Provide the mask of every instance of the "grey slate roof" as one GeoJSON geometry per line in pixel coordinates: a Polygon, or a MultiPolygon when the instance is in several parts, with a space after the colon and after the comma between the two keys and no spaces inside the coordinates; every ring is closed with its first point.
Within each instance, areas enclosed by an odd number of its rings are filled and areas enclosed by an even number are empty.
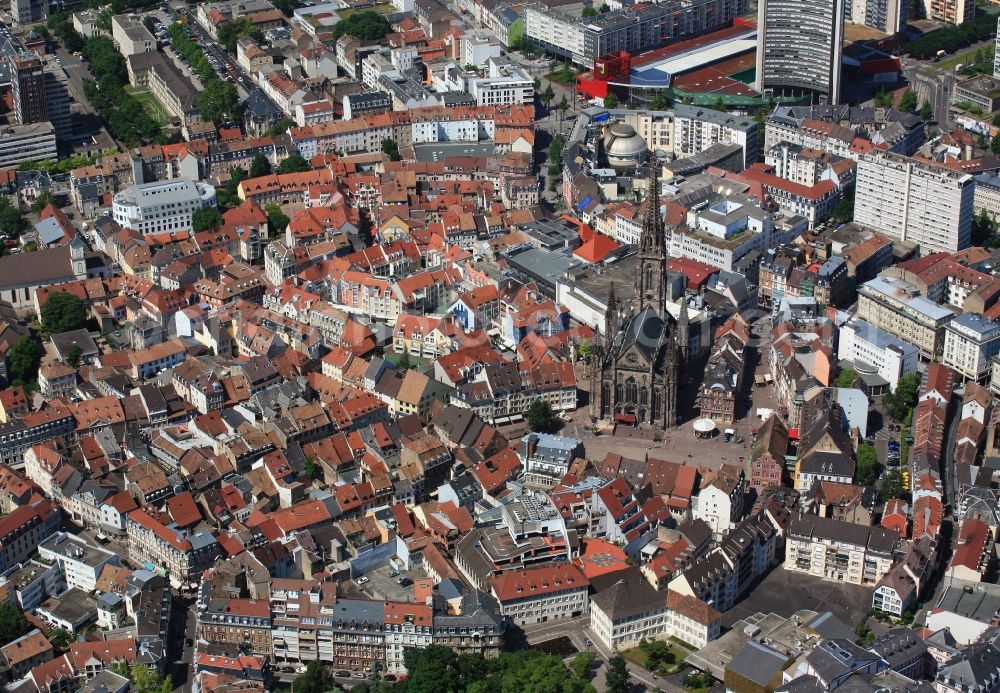
{"type": "Polygon", "coordinates": [[[787,656],[780,653],[755,640],[750,640],[739,651],[728,665],[727,672],[731,671],[742,676],[756,684],[765,687],[781,672],[788,660],[787,656]]]}
{"type": "Polygon", "coordinates": [[[637,566],[633,566],[626,570],[613,573],[607,576],[601,576],[592,580],[593,587],[598,591],[591,599],[592,603],[602,610],[613,622],[625,619],[638,614],[654,610],[657,605],[662,609],[666,608],[665,598],[656,591],[642,575],[637,566]],[[609,579],[613,580],[609,586],[605,580],[609,579]],[[601,589],[602,584],[607,585],[601,589]]]}

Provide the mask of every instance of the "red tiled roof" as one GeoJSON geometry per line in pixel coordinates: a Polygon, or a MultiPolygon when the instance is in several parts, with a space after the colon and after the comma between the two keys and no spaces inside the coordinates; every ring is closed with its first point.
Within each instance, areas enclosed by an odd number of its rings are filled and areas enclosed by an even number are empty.
{"type": "Polygon", "coordinates": [[[189,491],[185,491],[170,498],[166,501],[167,509],[171,517],[177,525],[183,528],[188,528],[198,524],[203,519],[200,513],[192,495],[189,491]]]}
{"type": "Polygon", "coordinates": [[[504,572],[491,578],[492,589],[500,603],[541,596],[567,590],[589,589],[589,581],[581,569],[572,563],[562,563],[504,572]]]}
{"type": "Polygon", "coordinates": [[[672,610],[703,625],[708,625],[721,619],[721,614],[711,606],[692,596],[683,594],[672,590],[668,590],[667,607],[672,610]]]}
{"type": "Polygon", "coordinates": [[[991,537],[990,527],[979,519],[971,518],[962,522],[958,539],[951,562],[951,566],[962,566],[974,571],[978,570],[981,557],[991,537]]]}

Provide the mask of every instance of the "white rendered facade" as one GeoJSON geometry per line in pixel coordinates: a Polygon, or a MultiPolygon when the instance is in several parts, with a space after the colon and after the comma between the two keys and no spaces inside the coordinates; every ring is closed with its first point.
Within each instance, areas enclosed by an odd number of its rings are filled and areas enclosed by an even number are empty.
{"type": "Polygon", "coordinates": [[[134,185],[115,194],[113,200],[113,217],[122,227],[133,229],[145,235],[192,229],[192,215],[202,207],[216,205],[215,187],[187,179],[174,180],[134,185]]]}
{"type": "Polygon", "coordinates": [[[917,371],[919,351],[916,347],[860,319],[852,319],[840,328],[838,358],[842,360],[860,361],[875,368],[878,375],[889,383],[889,389],[894,391],[900,377],[917,371]]]}
{"type": "Polygon", "coordinates": [[[92,592],[96,587],[96,583],[105,565],[120,565],[120,559],[115,553],[91,544],[80,537],[62,532],[58,532],[41,543],[38,548],[40,557],[46,561],[51,561],[59,565],[69,588],[78,588],[86,592],[92,592]]]}
{"type": "Polygon", "coordinates": [[[991,359],[1000,353],[1000,324],[973,313],[964,313],[957,316],[944,327],[945,335],[942,362],[968,380],[983,381],[991,372],[991,359]]]}
{"type": "Polygon", "coordinates": [[[534,100],[534,84],[532,78],[521,68],[515,64],[490,58],[487,64],[486,76],[481,78],[473,78],[468,80],[468,91],[476,100],[478,106],[491,106],[517,104],[532,104],[534,100]]]}

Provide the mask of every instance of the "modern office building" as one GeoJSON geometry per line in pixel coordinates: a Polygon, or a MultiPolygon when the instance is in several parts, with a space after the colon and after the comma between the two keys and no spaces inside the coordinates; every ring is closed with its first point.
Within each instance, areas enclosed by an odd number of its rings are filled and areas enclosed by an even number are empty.
{"type": "Polygon", "coordinates": [[[921,254],[958,251],[970,246],[976,182],[973,176],[934,164],[891,153],[878,151],[864,155],[858,160],[854,219],[856,223],[885,234],[899,241],[919,244],[921,254]]]}
{"type": "Polygon", "coordinates": [[[532,104],[534,100],[534,84],[532,78],[519,65],[492,58],[487,61],[485,76],[467,79],[467,88],[478,106],[488,106],[518,104],[532,104]]]}
{"type": "Polygon", "coordinates": [[[37,123],[47,120],[45,77],[44,67],[41,58],[34,51],[22,51],[9,56],[8,63],[10,74],[13,103],[13,110],[17,125],[37,123]]]}
{"type": "Polygon", "coordinates": [[[57,70],[46,70],[44,84],[47,118],[52,124],[59,139],[68,139],[72,137],[73,131],[68,88],[65,74],[61,68],[57,70]]]}
{"type": "Polygon", "coordinates": [[[918,357],[918,349],[911,344],[888,333],[861,319],[854,318],[843,325],[840,330],[838,358],[843,361],[850,361],[854,363],[854,370],[864,377],[871,372],[884,380],[888,389],[894,391],[899,379],[903,376],[917,371],[918,357]]]}
{"type": "Polygon", "coordinates": [[[542,6],[526,6],[525,11],[525,36],[545,51],[568,59],[590,69],[595,58],[623,51],[636,55],[659,47],[671,40],[704,33],[718,27],[728,26],[737,17],[750,11],[747,0],[696,0],[692,2],[669,1],[659,4],[639,4],[600,14],[596,17],[585,18],[565,12],[562,8],[546,8],[542,6]]]}
{"type": "Polygon", "coordinates": [[[994,78],[988,75],[978,75],[971,78],[963,80],[955,84],[951,98],[951,104],[971,104],[979,108],[986,114],[991,114],[1000,110],[1000,79],[994,78]]]}
{"type": "Polygon", "coordinates": [[[48,0],[12,0],[10,4],[11,16],[15,25],[23,25],[43,21],[48,18],[49,4],[48,0]]]}
{"type": "Polygon", "coordinates": [[[954,317],[953,311],[922,296],[916,286],[902,279],[877,277],[863,284],[858,290],[858,318],[887,332],[918,348],[921,357],[930,360],[940,355],[943,349],[945,325],[954,317]]]}
{"type": "Polygon", "coordinates": [[[758,4],[757,90],[778,95],[795,95],[810,94],[815,102],[835,104],[840,102],[841,65],[844,35],[845,0],[761,0],[758,4]]]}
{"type": "Polygon", "coordinates": [[[942,362],[966,379],[982,382],[991,374],[991,358],[1000,353],[1000,324],[977,313],[964,313],[955,317],[944,327],[945,334],[942,362]]]}
{"type": "Polygon", "coordinates": [[[888,34],[900,33],[905,25],[910,5],[902,0],[851,0],[845,4],[845,20],[853,24],[866,26],[888,34]]]}
{"type": "Polygon", "coordinates": [[[998,17],[997,34],[994,59],[994,67],[993,71],[994,77],[1000,78],[1000,17],[998,17]]]}
{"type": "Polygon", "coordinates": [[[192,229],[192,216],[200,207],[216,205],[215,187],[187,179],[175,179],[167,181],[133,185],[115,194],[113,200],[113,217],[122,227],[140,231],[143,235],[192,229]]]}
{"type": "Polygon", "coordinates": [[[43,121],[27,125],[17,125],[0,128],[0,137],[4,145],[0,148],[0,168],[8,168],[26,161],[36,161],[53,160],[57,158],[56,136],[55,129],[51,122],[43,121]]]}
{"type": "Polygon", "coordinates": [[[57,532],[44,540],[38,547],[41,560],[58,564],[63,573],[67,586],[89,592],[95,589],[97,580],[106,565],[120,565],[120,560],[117,554],[91,542],[86,537],[69,534],[65,532],[57,532]]]}
{"type": "Polygon", "coordinates": [[[974,198],[974,210],[977,215],[983,210],[995,218],[1000,218],[1000,176],[984,173],[976,176],[976,182],[974,198]]]}

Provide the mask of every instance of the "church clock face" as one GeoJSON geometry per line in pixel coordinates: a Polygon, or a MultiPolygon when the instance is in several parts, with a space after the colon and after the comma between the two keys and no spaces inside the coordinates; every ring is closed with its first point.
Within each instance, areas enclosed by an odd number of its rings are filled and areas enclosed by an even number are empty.
{"type": "Polygon", "coordinates": [[[638,356],[634,353],[629,353],[626,357],[626,361],[629,363],[634,364],[638,363],[638,356]]]}

